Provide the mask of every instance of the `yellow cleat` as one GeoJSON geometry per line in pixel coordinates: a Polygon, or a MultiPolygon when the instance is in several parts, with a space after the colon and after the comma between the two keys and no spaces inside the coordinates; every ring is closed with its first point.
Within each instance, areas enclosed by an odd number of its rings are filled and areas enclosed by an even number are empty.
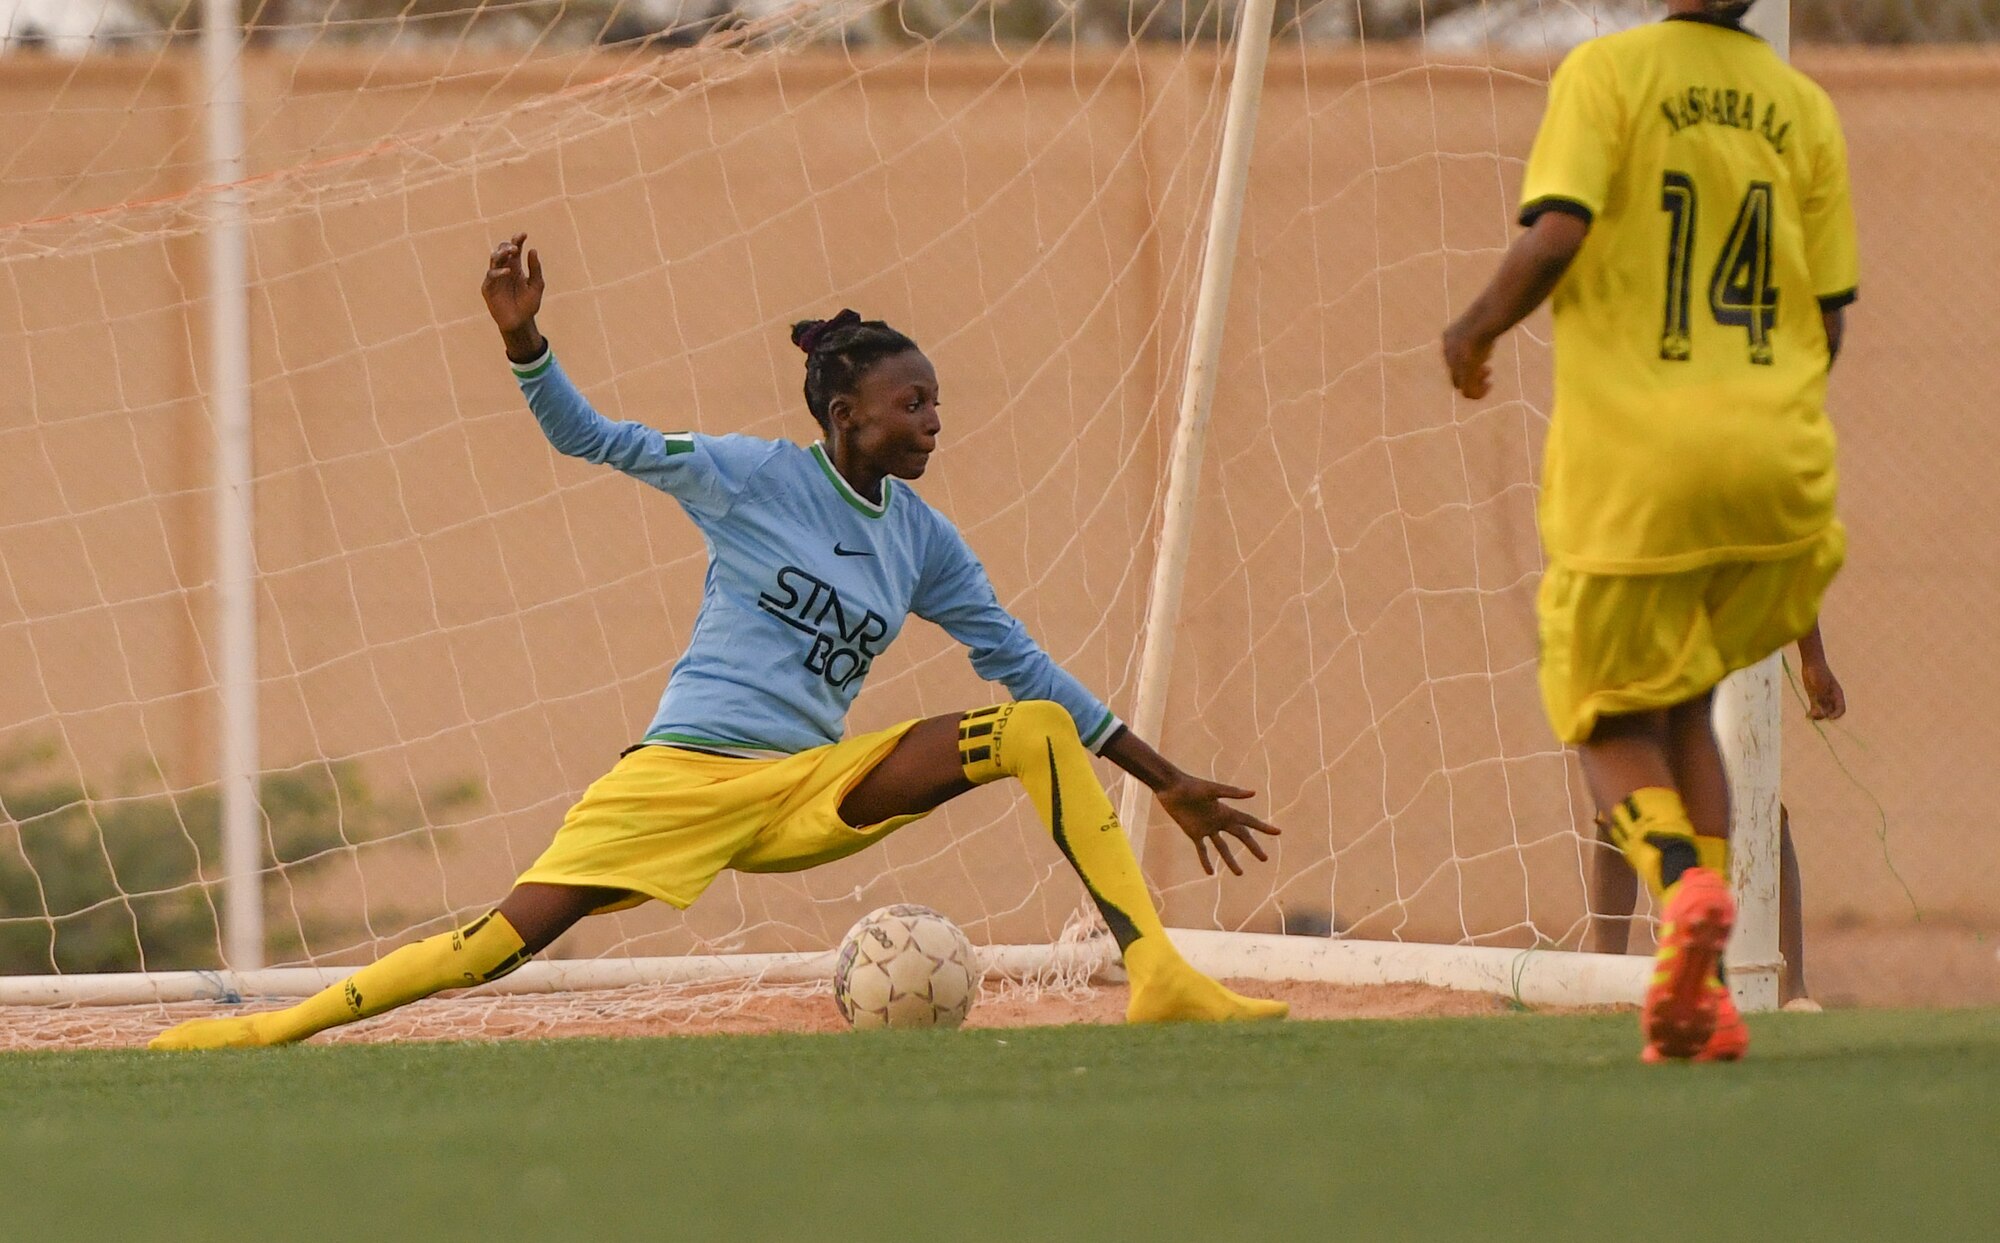
{"type": "Polygon", "coordinates": [[[1127,1012],[1127,1023],[1253,1021],[1284,1019],[1290,1011],[1286,1002],[1241,996],[1184,964],[1178,970],[1168,969],[1155,972],[1143,982],[1133,981],[1127,1012]]]}
{"type": "Polygon", "coordinates": [[[263,1047],[268,1043],[258,1033],[252,1016],[188,1020],[168,1029],[149,1042],[148,1048],[156,1050],[197,1050],[230,1048],[263,1047]]]}

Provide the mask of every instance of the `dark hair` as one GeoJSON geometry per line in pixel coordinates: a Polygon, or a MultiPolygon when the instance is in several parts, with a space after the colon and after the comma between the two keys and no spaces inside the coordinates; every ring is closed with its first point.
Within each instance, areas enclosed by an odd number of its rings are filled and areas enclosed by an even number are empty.
{"type": "Polygon", "coordinates": [[[862,376],[881,359],[919,348],[909,337],[881,321],[864,321],[856,311],[844,308],[829,320],[801,320],[791,327],[791,341],[807,354],[804,394],[809,411],[824,431],[830,431],[829,408],[834,397],[853,394],[862,376]]]}

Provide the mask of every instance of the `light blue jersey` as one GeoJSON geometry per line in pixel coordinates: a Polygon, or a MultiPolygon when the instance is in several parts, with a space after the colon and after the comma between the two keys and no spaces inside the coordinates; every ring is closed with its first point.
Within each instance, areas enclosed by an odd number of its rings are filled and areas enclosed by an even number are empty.
{"type": "Polygon", "coordinates": [[[969,649],[974,670],[1022,699],[1051,699],[1072,714],[1085,745],[1097,752],[1120,724],[1106,706],[1046,655],[1019,621],[1001,606],[982,566],[952,523],[898,480],[884,480],[879,506],[858,495],[834,470],[823,449],[741,435],[665,434],[637,423],[609,421],[594,410],[548,353],[513,370],[547,438],[561,453],[614,467],[674,497],[705,536],[709,556],[701,608],[687,651],[675,666],[645,740],[737,755],[789,754],[839,741],[847,713],[871,666],[913,613],[940,626],[969,649]]]}

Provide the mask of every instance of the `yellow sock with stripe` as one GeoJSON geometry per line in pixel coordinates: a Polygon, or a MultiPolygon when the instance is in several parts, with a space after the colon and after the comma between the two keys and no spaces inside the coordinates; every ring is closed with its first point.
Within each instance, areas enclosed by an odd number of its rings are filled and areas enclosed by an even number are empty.
{"type": "Polygon", "coordinates": [[[1679,793],[1667,787],[1646,787],[1635,791],[1613,808],[1609,818],[1609,836],[1658,901],[1689,867],[1706,867],[1728,880],[1728,839],[1696,835],[1679,793]]]}
{"type": "Polygon", "coordinates": [[[287,1009],[231,1018],[190,1020],[167,1030],[149,1044],[154,1049],[190,1049],[269,1046],[301,1041],[322,1030],[373,1016],[443,990],[468,987],[498,979],[531,958],[518,932],[495,910],[466,926],[397,949],[356,973],[287,1009]]]}
{"type": "Polygon", "coordinates": [[[1284,1003],[1241,997],[1192,969],[1168,940],[1122,826],[1093,770],[1069,712],[1051,702],[1031,700],[972,711],[962,718],[959,731],[960,760],[967,779],[981,785],[1012,775],[1021,782],[1060,849],[1082,881],[1121,949],[1132,988],[1127,1021],[1211,1020],[1282,1017],[1288,1010],[1284,1003]]]}
{"type": "Polygon", "coordinates": [[[1725,881],[1730,880],[1730,839],[1697,834],[1694,839],[1697,856],[1697,865],[1713,871],[1725,881]]]}

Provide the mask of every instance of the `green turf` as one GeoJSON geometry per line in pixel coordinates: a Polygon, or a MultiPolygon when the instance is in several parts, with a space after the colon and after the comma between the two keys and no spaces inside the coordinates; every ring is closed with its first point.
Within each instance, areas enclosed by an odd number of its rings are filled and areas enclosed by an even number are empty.
{"type": "Polygon", "coordinates": [[[1640,1067],[1630,1016],[1292,1024],[1252,1028],[1080,1028],[993,1032],[304,1048],[219,1054],[74,1053],[0,1056],[0,1238],[11,1240],[689,1240],[1594,1239],[1994,1239],[2000,1228],[2000,1011],[1765,1016],[1754,1022],[1755,1058],[1734,1067],[1640,1067]]]}

